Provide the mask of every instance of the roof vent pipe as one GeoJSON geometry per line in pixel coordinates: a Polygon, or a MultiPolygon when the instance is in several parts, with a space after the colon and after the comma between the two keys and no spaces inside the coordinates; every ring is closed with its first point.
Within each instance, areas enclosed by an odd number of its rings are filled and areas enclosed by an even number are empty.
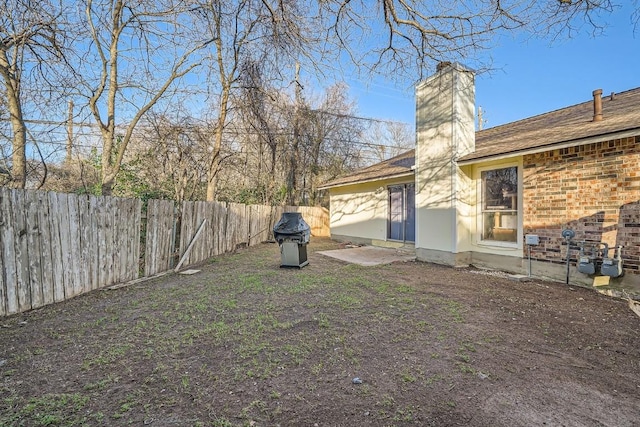
{"type": "Polygon", "coordinates": [[[593,122],[597,122],[602,120],[603,118],[602,107],[602,99],[601,97],[602,93],[602,89],[596,89],[598,90],[594,90],[592,94],[593,94],[594,102],[593,101],[594,109],[593,122]]]}

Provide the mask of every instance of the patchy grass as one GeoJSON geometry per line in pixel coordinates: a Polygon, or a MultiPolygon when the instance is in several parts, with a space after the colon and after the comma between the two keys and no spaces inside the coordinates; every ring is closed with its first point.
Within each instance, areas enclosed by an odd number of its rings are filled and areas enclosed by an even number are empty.
{"type": "Polygon", "coordinates": [[[102,414],[93,414],[87,417],[83,413],[88,401],[88,397],[80,393],[68,394],[64,393],[62,394],[46,394],[30,398],[22,403],[20,400],[9,397],[4,399],[5,404],[12,404],[18,406],[18,410],[12,413],[0,416],[1,425],[14,425],[18,426],[22,425],[45,426],[70,425],[81,425],[102,420],[102,414]]]}
{"type": "MultiPolygon", "coordinates": [[[[474,396],[485,396],[516,388],[533,392],[547,389],[559,372],[545,370],[558,360],[570,360],[562,374],[573,381],[606,391],[611,377],[597,377],[597,372],[617,372],[638,379],[637,329],[618,306],[581,291],[583,308],[554,302],[577,294],[559,286],[515,289],[512,282],[421,263],[408,263],[368,267],[351,265],[315,254],[315,249],[336,248],[336,244],[326,240],[310,244],[310,265],[302,269],[279,269],[279,253],[275,245],[265,245],[215,259],[201,267],[203,272],[192,276],[175,275],[111,291],[100,291],[4,321],[0,333],[0,426],[182,425],[199,426],[338,425],[522,425],[536,423],[516,411],[495,413],[474,396]],[[595,324],[605,318],[630,328],[617,330],[615,344],[608,333],[574,327],[572,314],[586,324],[595,324]],[[592,384],[576,371],[576,366],[596,367],[592,384]],[[510,313],[526,312],[536,321],[515,323],[510,313]],[[561,311],[570,321],[558,320],[561,311]],[[357,376],[363,384],[351,382],[357,376]]],[[[615,385],[622,418],[631,411],[633,400],[619,399],[638,392],[633,386],[615,385]]],[[[567,414],[567,407],[549,405],[541,391],[538,410],[567,414]]],[[[607,425],[606,410],[593,418],[607,425]]],[[[580,424],[574,416],[567,424],[580,424]]]]}

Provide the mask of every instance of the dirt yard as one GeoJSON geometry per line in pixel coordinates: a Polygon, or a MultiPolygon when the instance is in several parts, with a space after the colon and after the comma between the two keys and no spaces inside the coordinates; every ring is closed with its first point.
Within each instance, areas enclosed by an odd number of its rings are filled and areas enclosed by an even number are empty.
{"type": "Polygon", "coordinates": [[[451,426],[631,426],[640,424],[640,320],[624,302],[587,289],[546,282],[519,282],[473,269],[454,269],[418,262],[363,267],[322,256],[314,251],[339,248],[335,242],[315,239],[309,244],[310,265],[302,269],[281,269],[277,244],[266,244],[212,260],[195,275],[170,275],[115,290],[100,291],[16,317],[0,319],[0,425],[5,426],[358,426],[451,426]]]}

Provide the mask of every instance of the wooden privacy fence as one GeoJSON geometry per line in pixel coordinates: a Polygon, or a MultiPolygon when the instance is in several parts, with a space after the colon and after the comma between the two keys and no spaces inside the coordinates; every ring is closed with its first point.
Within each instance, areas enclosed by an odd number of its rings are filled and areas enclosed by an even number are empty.
{"type": "Polygon", "coordinates": [[[108,197],[38,192],[0,188],[0,315],[9,315],[67,299],[92,290],[137,278],[140,233],[141,201],[108,197]]]}
{"type": "Polygon", "coordinates": [[[142,213],[141,200],[18,190],[0,188],[0,316],[15,314],[73,297],[97,289],[157,274],[174,268],[177,261],[184,256],[183,266],[197,263],[217,255],[235,250],[239,245],[254,245],[271,239],[273,225],[284,212],[299,211],[311,227],[313,236],[329,236],[328,210],[316,207],[277,207],[214,202],[184,202],[178,207],[173,201],[149,200],[145,217],[142,213]],[[193,238],[202,225],[198,238],[193,238]]]}

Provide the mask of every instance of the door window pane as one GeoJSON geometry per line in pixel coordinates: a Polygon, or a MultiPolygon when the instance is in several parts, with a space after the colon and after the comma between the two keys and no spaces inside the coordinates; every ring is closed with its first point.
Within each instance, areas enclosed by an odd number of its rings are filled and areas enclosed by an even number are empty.
{"type": "Polygon", "coordinates": [[[405,231],[406,235],[405,240],[413,242],[415,239],[415,184],[406,184],[406,208],[405,231]]]}
{"type": "Polygon", "coordinates": [[[389,238],[395,240],[404,240],[403,224],[404,202],[404,190],[403,186],[395,186],[389,188],[390,196],[390,223],[389,238]]]}

